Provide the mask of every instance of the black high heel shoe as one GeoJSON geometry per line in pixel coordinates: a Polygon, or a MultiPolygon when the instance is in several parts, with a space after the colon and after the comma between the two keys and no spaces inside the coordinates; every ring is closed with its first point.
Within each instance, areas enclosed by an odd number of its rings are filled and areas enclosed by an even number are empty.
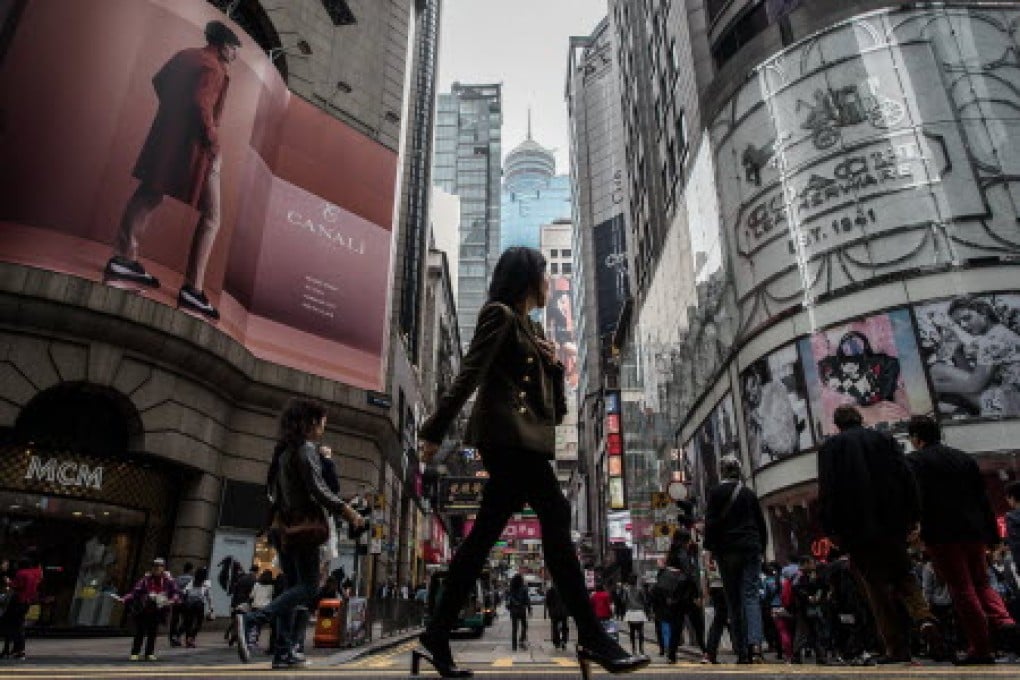
{"type": "Polygon", "coordinates": [[[419,640],[424,650],[413,650],[411,660],[411,676],[418,676],[420,671],[420,663],[422,659],[430,663],[443,678],[469,678],[473,676],[473,670],[458,667],[453,660],[449,645],[448,638],[440,638],[432,636],[426,632],[419,636],[419,640]]]}
{"type": "Polygon", "coordinates": [[[576,648],[578,664],[581,670],[582,680],[590,680],[591,663],[595,663],[611,674],[629,673],[642,669],[650,663],[650,658],[643,654],[627,654],[622,648],[617,652],[606,653],[594,650],[579,643],[576,648]]]}

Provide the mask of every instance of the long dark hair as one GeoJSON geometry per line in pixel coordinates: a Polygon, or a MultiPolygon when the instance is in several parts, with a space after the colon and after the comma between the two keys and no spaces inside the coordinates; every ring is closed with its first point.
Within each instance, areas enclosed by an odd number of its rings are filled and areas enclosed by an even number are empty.
{"type": "MultiPolygon", "coordinates": [[[[531,294],[538,300],[547,261],[540,251],[527,247],[511,247],[503,252],[494,269],[488,292],[488,302],[499,302],[512,307],[523,301],[531,294]]],[[[539,300],[540,304],[544,304],[545,300],[539,300]]]]}
{"type": "Polygon", "coordinates": [[[204,585],[208,580],[209,570],[207,567],[203,566],[197,569],[194,576],[193,583],[194,587],[200,587],[204,585]]]}
{"type": "MultiPolygon", "coordinates": [[[[283,412],[280,422],[280,433],[278,441],[275,447],[267,478],[268,485],[271,489],[279,471],[280,459],[284,451],[300,447],[306,440],[312,428],[326,416],[326,408],[317,401],[305,399],[295,399],[290,402],[283,412]]],[[[293,456],[292,461],[297,459],[293,456]]]]}

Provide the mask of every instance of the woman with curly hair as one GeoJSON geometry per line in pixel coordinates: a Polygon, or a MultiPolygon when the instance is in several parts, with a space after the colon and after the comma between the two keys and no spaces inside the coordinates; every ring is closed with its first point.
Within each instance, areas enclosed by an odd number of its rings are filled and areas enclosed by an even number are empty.
{"type": "Polygon", "coordinates": [[[308,400],[295,400],[284,411],[281,421],[281,436],[275,448],[267,479],[268,492],[274,511],[279,561],[288,586],[264,608],[235,614],[239,633],[238,650],[240,660],[250,662],[253,632],[256,627],[275,620],[275,647],[272,665],[275,670],[305,666],[305,661],[293,653],[293,615],[295,608],[302,605],[310,608],[318,589],[319,563],[319,548],[328,538],[327,518],[322,512],[340,515],[357,528],[362,526],[364,519],[344,501],[330,490],[323,477],[321,462],[316,442],[323,437],[326,426],[326,410],[321,404],[308,400]]]}

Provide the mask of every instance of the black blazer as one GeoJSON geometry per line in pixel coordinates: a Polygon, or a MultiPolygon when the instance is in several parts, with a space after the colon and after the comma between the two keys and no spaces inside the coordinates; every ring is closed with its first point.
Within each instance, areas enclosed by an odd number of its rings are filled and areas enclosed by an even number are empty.
{"type": "Polygon", "coordinates": [[[494,448],[528,450],[552,459],[555,453],[555,426],[561,423],[566,411],[563,385],[564,371],[562,364],[548,362],[539,350],[536,338],[545,339],[541,326],[500,303],[490,302],[481,309],[473,339],[453,385],[439,400],[435,413],[420,427],[420,439],[436,443],[441,442],[454,419],[477,387],[478,393],[465,433],[465,443],[485,451],[494,448]]]}
{"type": "Polygon", "coordinates": [[[844,549],[861,548],[875,541],[903,541],[916,523],[920,521],[920,504],[916,482],[899,446],[891,436],[865,427],[853,427],[829,438],[822,444],[818,454],[819,512],[823,530],[844,549]]]}
{"type": "Polygon", "coordinates": [[[934,444],[906,457],[917,481],[921,499],[921,536],[925,543],[938,544],[961,542],[984,542],[990,545],[999,541],[996,522],[977,463],[970,455],[942,444],[934,444]]]}

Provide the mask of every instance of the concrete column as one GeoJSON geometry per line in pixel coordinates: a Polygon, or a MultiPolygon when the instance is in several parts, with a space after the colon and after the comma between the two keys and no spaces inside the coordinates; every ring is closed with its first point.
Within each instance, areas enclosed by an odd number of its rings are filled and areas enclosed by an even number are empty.
{"type": "Polygon", "coordinates": [[[172,572],[179,569],[184,562],[190,561],[196,564],[208,562],[211,556],[213,536],[218,518],[222,481],[220,477],[207,473],[198,473],[185,481],[177,511],[168,565],[172,572]]]}

